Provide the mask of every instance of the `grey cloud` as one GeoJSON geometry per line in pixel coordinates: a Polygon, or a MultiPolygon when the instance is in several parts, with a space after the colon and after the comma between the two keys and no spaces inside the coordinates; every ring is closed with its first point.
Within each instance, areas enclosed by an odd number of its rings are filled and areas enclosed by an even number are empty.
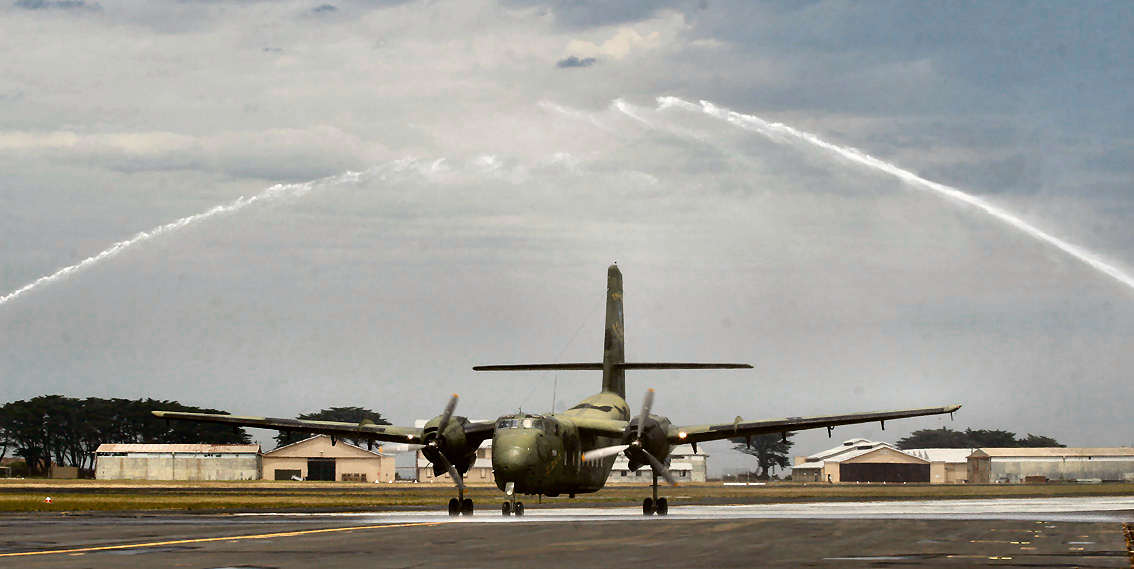
{"type": "Polygon", "coordinates": [[[317,14],[322,13],[329,13],[337,11],[339,9],[335,6],[330,4],[322,4],[312,9],[312,12],[317,14]]]}
{"type": "Polygon", "coordinates": [[[592,57],[580,58],[573,55],[557,62],[556,66],[560,68],[569,68],[588,67],[596,63],[596,58],[592,57]]]}
{"type": "Polygon", "coordinates": [[[41,10],[54,9],[69,10],[76,9],[101,10],[101,5],[96,2],[89,3],[84,0],[18,0],[13,4],[17,7],[29,10],[41,10]]]}
{"type": "Polygon", "coordinates": [[[554,16],[556,24],[571,29],[581,29],[629,23],[647,19],[665,9],[684,11],[694,11],[706,8],[709,4],[704,0],[671,0],[660,2],[644,0],[586,0],[582,1],[562,0],[503,0],[506,5],[529,7],[541,6],[554,16]]]}

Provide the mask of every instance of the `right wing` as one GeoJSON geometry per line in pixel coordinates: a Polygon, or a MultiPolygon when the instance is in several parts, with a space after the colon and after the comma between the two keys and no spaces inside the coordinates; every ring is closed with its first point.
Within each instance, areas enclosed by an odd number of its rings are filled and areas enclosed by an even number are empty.
{"type": "Polygon", "coordinates": [[[412,444],[423,444],[423,429],[419,428],[372,424],[305,420],[281,418],[256,417],[169,411],[152,411],[155,416],[165,419],[228,424],[236,426],[253,427],[285,431],[309,432],[337,436],[345,436],[389,442],[398,442],[412,444]]]}

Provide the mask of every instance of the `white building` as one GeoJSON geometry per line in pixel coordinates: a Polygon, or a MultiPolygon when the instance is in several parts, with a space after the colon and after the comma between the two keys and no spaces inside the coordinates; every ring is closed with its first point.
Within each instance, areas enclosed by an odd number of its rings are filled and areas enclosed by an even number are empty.
{"type": "Polygon", "coordinates": [[[197,481],[220,480],[256,480],[260,478],[261,464],[260,446],[256,444],[244,445],[174,444],[102,444],[96,449],[95,478],[101,480],[176,480],[197,481]]]}
{"type": "Polygon", "coordinates": [[[1072,481],[1085,479],[1107,481],[1134,481],[1134,448],[1126,447],[1098,448],[1070,448],[1048,447],[1044,448],[980,448],[973,451],[968,459],[968,479],[975,483],[1015,483],[1026,482],[1030,478],[1035,481],[1054,480],[1072,481]]]}
{"type": "MultiPolygon", "coordinates": [[[[691,445],[680,445],[673,448],[669,456],[669,462],[668,469],[678,482],[705,482],[707,478],[707,454],[700,449],[695,453],[691,445]]],[[[616,459],[607,483],[611,484],[624,483],[638,483],[647,484],[652,483],[652,471],[647,465],[634,472],[629,471],[629,459],[623,454],[619,454],[616,459]]]]}

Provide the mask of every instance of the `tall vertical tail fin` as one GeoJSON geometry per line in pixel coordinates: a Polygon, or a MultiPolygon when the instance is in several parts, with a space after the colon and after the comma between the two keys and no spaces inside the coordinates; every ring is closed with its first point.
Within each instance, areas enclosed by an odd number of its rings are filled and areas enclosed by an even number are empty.
{"type": "Polygon", "coordinates": [[[608,276],[603,365],[602,391],[615,393],[621,397],[625,397],[625,370],[619,365],[625,362],[623,295],[622,275],[617,265],[611,265],[608,269],[608,276]]]}

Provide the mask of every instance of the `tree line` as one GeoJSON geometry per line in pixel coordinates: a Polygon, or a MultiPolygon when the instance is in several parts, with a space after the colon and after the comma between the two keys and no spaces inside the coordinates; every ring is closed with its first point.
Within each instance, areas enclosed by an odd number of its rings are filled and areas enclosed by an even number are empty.
{"type": "Polygon", "coordinates": [[[52,464],[77,467],[88,474],[94,467],[94,451],[102,443],[137,443],[246,444],[252,441],[245,429],[223,425],[163,420],[152,415],[151,411],[162,410],[209,413],[226,413],[221,410],[196,407],[169,400],[105,398],[90,397],[81,399],[59,395],[48,395],[8,403],[0,407],[0,460],[10,453],[25,460],[29,475],[47,475],[52,464]]]}
{"type": "Polygon", "coordinates": [[[914,431],[908,436],[897,441],[897,448],[902,449],[933,448],[972,448],[989,447],[993,448],[1048,447],[1066,447],[1052,437],[1031,434],[1021,437],[1011,431],[988,429],[975,429],[967,428],[962,432],[943,427],[939,429],[925,429],[914,431]]]}

